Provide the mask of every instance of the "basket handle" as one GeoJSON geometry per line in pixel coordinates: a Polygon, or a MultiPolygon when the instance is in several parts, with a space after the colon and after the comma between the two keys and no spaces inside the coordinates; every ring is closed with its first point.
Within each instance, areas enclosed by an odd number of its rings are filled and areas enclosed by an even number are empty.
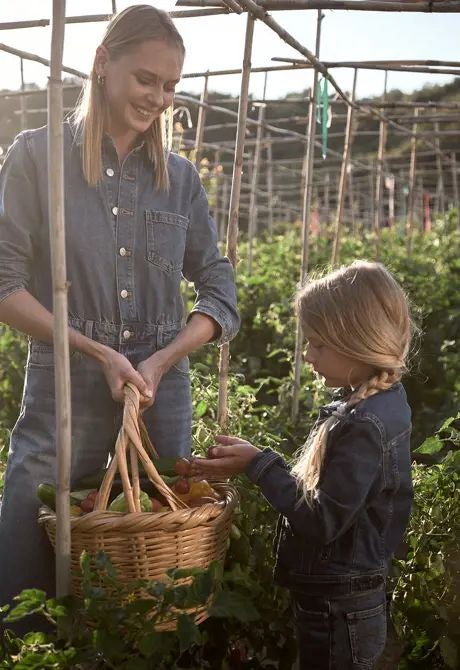
{"type": "Polygon", "coordinates": [[[137,388],[133,384],[129,383],[124,386],[124,398],[123,421],[117,437],[114,456],[102,482],[95,504],[94,511],[106,511],[110,494],[116,472],[119,470],[122,482],[123,490],[128,506],[129,513],[140,512],[140,486],[138,460],[140,459],[150,480],[165,498],[172,511],[189,507],[170,488],[162,479],[149,455],[144,447],[143,442],[154,455],[158,455],[148,436],[147,431],[141,419],[139,410],[140,394],[137,388]],[[129,450],[132,484],[130,480],[127,462],[127,454],[129,450]]]}

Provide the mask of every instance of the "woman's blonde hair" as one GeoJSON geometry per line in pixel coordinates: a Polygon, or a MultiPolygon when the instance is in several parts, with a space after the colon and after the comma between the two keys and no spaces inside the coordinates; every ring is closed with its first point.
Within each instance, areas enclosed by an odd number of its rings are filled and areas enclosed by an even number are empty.
{"type": "MultiPolygon", "coordinates": [[[[111,59],[115,59],[146,40],[161,40],[177,47],[184,55],[185,49],[181,36],[167,13],[149,5],[136,5],[127,8],[117,14],[110,20],[101,43],[107,50],[111,59]]],[[[104,86],[98,83],[95,57],[92,69],[81,96],[74,117],[82,132],[82,162],[84,176],[89,185],[96,186],[102,176],[102,140],[107,124],[107,104],[105,99],[104,86]]],[[[159,189],[166,190],[169,186],[166,151],[171,146],[171,137],[167,138],[166,119],[170,136],[172,129],[172,109],[170,108],[154,121],[144,137],[149,158],[155,168],[154,184],[159,189]]]]}
{"type": "MultiPolygon", "coordinates": [[[[295,304],[305,338],[312,338],[340,354],[373,367],[373,374],[350,393],[344,407],[344,413],[364,399],[389,388],[398,381],[407,370],[406,364],[415,327],[411,319],[409,301],[404,291],[392,275],[382,264],[360,260],[322,276],[308,280],[297,292],[295,304]]],[[[292,470],[306,499],[311,500],[319,482],[329,429],[337,420],[337,416],[332,415],[311,434],[292,470]]]]}

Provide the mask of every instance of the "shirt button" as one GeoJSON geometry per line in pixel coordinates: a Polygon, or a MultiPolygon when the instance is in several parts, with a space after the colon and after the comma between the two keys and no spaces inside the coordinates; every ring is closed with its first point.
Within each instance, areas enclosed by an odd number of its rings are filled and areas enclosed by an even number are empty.
{"type": "Polygon", "coordinates": [[[110,177],[113,177],[114,175],[114,170],[111,168],[107,168],[106,171],[106,175],[110,177]]]}
{"type": "Polygon", "coordinates": [[[118,213],[118,207],[114,206],[112,209],[113,216],[114,215],[116,216],[118,213]]]}
{"type": "Polygon", "coordinates": [[[128,330],[124,330],[122,336],[123,334],[123,339],[128,340],[131,336],[131,332],[128,330]]]}
{"type": "Polygon", "coordinates": [[[125,289],[123,289],[122,291],[121,289],[120,296],[123,298],[127,298],[128,296],[128,291],[125,289]]]}
{"type": "Polygon", "coordinates": [[[126,256],[127,254],[127,252],[126,248],[122,247],[119,250],[120,257],[121,256],[126,256]]]}

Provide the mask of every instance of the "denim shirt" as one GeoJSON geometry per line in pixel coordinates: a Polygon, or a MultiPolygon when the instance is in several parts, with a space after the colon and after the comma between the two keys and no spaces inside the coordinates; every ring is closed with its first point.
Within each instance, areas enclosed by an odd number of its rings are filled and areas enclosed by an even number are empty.
{"type": "Polygon", "coordinates": [[[388,390],[371,396],[343,414],[345,400],[338,400],[320,409],[319,424],[334,413],[336,420],[328,432],[325,456],[317,490],[310,505],[300,494],[296,479],[292,476],[281,456],[268,448],[256,456],[246,470],[248,477],[259,486],[267,500],[280,514],[275,541],[276,556],[275,581],[289,587],[298,588],[323,576],[362,575],[376,572],[385,575],[392,555],[401,542],[408,520],[413,496],[410,449],[411,414],[402,383],[397,383],[388,390]]]}
{"type": "MultiPolygon", "coordinates": [[[[104,340],[104,332],[121,343],[148,329],[166,329],[170,341],[181,328],[183,304],[180,288],[182,276],[195,285],[196,299],[192,311],[211,316],[221,327],[220,344],[233,338],[239,327],[233,271],[229,260],[218,252],[216,226],[209,216],[207,199],[196,170],[188,160],[170,152],[168,157],[169,191],[159,191],[154,186],[152,165],[143,144],[132,150],[120,165],[113,142],[107,137],[103,143],[103,179],[97,187],[89,187],[83,175],[81,157],[81,137],[73,124],[67,120],[64,124],[64,168],[67,276],[70,284],[68,295],[69,323],[95,339],[104,340]]],[[[0,174],[0,300],[22,288],[29,290],[48,310],[52,311],[52,291],[48,217],[47,127],[21,132],[9,150],[0,174]]]]}

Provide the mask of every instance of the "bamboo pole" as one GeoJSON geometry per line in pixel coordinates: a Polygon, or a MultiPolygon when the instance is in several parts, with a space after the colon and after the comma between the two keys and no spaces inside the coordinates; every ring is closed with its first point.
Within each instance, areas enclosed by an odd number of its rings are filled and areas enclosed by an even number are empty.
{"type": "Polygon", "coordinates": [[[203,88],[200,100],[202,104],[199,107],[196,131],[195,148],[195,164],[198,170],[200,162],[202,146],[206,121],[206,114],[208,98],[208,85],[209,77],[205,75],[203,88]]]}
{"type": "MultiPolygon", "coordinates": [[[[409,2],[405,0],[397,1],[377,0],[258,0],[258,4],[265,10],[282,11],[305,9],[325,9],[368,11],[401,12],[424,12],[428,13],[439,12],[455,13],[460,11],[460,2],[456,0],[446,0],[442,1],[434,0],[413,0],[409,2]]],[[[177,0],[177,6],[198,7],[222,7],[224,3],[217,0],[177,0]]]]}
{"type": "Polygon", "coordinates": [[[273,164],[272,143],[271,136],[268,134],[266,146],[266,153],[267,169],[266,174],[267,194],[268,216],[268,232],[271,239],[273,232],[273,164]]]}
{"type": "MultiPolygon", "coordinates": [[[[376,176],[375,201],[375,208],[374,231],[376,238],[376,257],[379,258],[382,220],[383,200],[383,178],[384,160],[387,129],[386,122],[380,119],[379,130],[379,139],[376,176]]],[[[386,99],[388,74],[385,70],[384,82],[383,101],[386,99]]]]}
{"type": "Polygon", "coordinates": [[[248,228],[248,273],[252,274],[253,249],[254,241],[254,237],[257,233],[257,189],[259,177],[259,171],[261,152],[261,148],[263,136],[263,127],[265,115],[265,104],[260,104],[258,114],[258,123],[255,149],[254,152],[254,161],[251,184],[251,194],[249,215],[248,228]]]}
{"type": "Polygon", "coordinates": [[[457,211],[457,218],[458,226],[460,229],[460,205],[458,183],[457,167],[456,160],[456,156],[455,152],[452,152],[451,157],[452,171],[453,193],[453,205],[457,211]]]}
{"type": "MultiPolygon", "coordinates": [[[[349,161],[353,139],[353,129],[354,107],[352,104],[348,109],[348,113],[343,156],[340,178],[337,210],[335,223],[333,247],[331,261],[332,266],[336,266],[339,261],[340,239],[341,228],[343,219],[344,201],[346,182],[347,169],[349,161]]],[[[354,73],[352,91],[352,101],[354,102],[356,93],[357,69],[354,73]]]]}
{"type": "MultiPolygon", "coordinates": [[[[439,214],[444,214],[445,212],[444,182],[443,174],[441,156],[440,142],[439,137],[439,123],[435,121],[434,125],[435,135],[435,143],[437,152],[436,155],[437,177],[437,194],[438,196],[437,201],[438,205],[437,209],[439,214]]],[[[458,135],[458,131],[455,131],[457,135],[458,135]]]]}
{"type": "MultiPolygon", "coordinates": [[[[41,57],[35,54],[28,52],[16,49],[0,42],[0,51],[6,52],[24,59],[33,61],[39,63],[48,67],[51,67],[51,63],[50,60],[41,57]]],[[[81,78],[86,79],[87,75],[84,73],[75,69],[67,67],[62,65],[60,69],[63,71],[78,77],[81,78]]]]}
{"type": "MultiPolygon", "coordinates": [[[[20,98],[20,104],[21,126],[21,131],[27,128],[28,121],[27,118],[27,108],[26,99],[23,95],[20,98]]],[[[23,92],[25,88],[24,73],[24,66],[23,68],[24,63],[22,57],[20,60],[21,90],[23,92]]]]}
{"type": "Polygon", "coordinates": [[[416,119],[413,124],[413,132],[411,140],[411,151],[409,177],[408,211],[406,226],[406,241],[408,254],[410,254],[412,250],[412,243],[415,208],[415,187],[416,165],[417,133],[417,120],[419,116],[419,109],[415,107],[414,117],[416,119]]]}
{"type": "MultiPolygon", "coordinates": [[[[236,268],[237,262],[238,220],[239,207],[246,128],[249,84],[251,69],[251,59],[255,20],[252,14],[248,14],[247,18],[243,62],[238,113],[238,123],[236,139],[236,149],[234,159],[232,183],[227,233],[227,254],[233,267],[236,268]]],[[[228,418],[227,408],[228,404],[228,380],[230,352],[228,342],[220,348],[219,369],[219,385],[217,418],[220,427],[225,430],[228,418]]]]}
{"type": "MultiPolygon", "coordinates": [[[[316,129],[316,116],[318,81],[318,70],[314,70],[311,100],[309,104],[309,120],[307,134],[308,139],[306,152],[302,220],[300,283],[303,284],[308,274],[309,266],[309,254],[311,211],[311,206],[313,183],[314,152],[316,129]]],[[[294,358],[294,373],[292,393],[291,416],[292,421],[296,420],[299,408],[300,379],[302,364],[302,354],[304,339],[300,318],[296,316],[296,336],[294,358]]],[[[317,14],[316,33],[315,56],[319,59],[321,39],[321,27],[323,16],[319,10],[317,14]]]]}
{"type": "MultiPolygon", "coordinates": [[[[424,65],[405,65],[398,61],[322,61],[323,65],[329,69],[338,68],[346,68],[370,70],[378,70],[404,72],[419,73],[448,74],[459,75],[458,69],[453,69],[460,67],[460,64],[455,64],[448,68],[423,66],[424,65]]],[[[305,61],[298,59],[282,57],[274,57],[272,61],[290,63],[298,66],[305,65],[305,61]]]]}
{"type": "Polygon", "coordinates": [[[66,595],[70,592],[70,511],[69,506],[71,451],[71,413],[67,294],[68,284],[66,277],[64,199],[62,100],[62,88],[61,69],[64,39],[65,0],[53,0],[53,8],[48,106],[49,110],[48,133],[48,167],[50,234],[53,286],[54,344],[56,415],[57,491],[56,515],[57,519],[56,546],[56,591],[58,597],[66,595]]]}

